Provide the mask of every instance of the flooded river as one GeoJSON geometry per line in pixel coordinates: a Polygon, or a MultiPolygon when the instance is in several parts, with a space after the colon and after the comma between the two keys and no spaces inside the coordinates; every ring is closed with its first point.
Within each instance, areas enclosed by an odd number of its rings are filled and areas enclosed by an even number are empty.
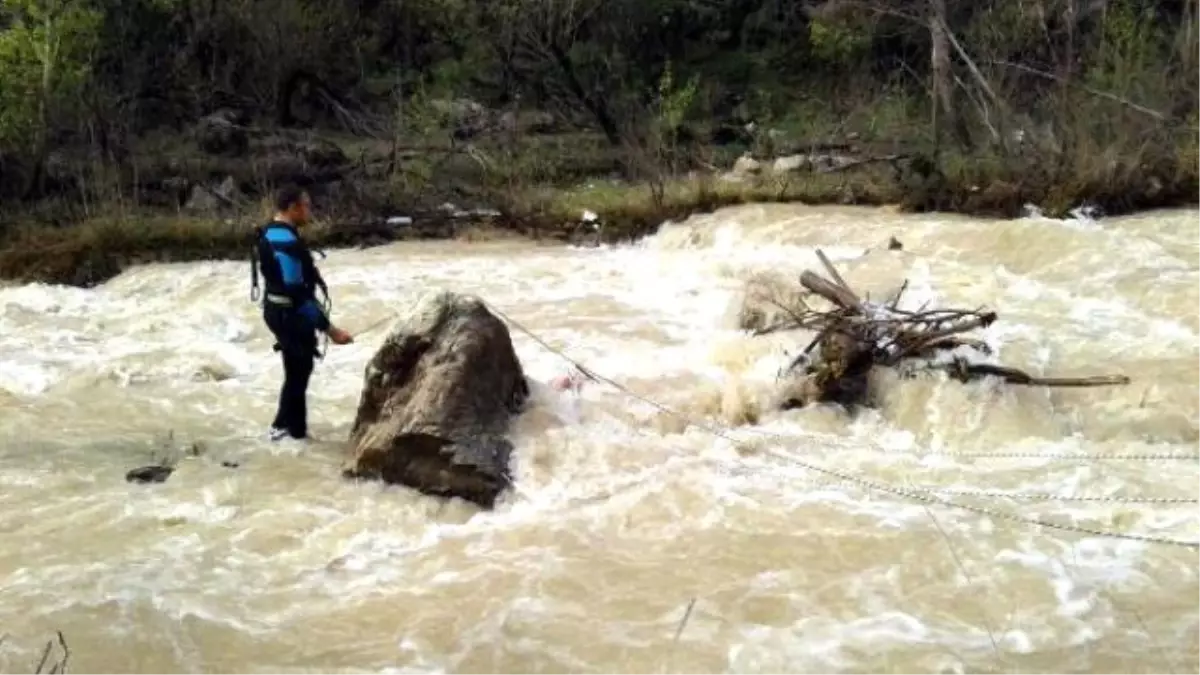
{"type": "MultiPolygon", "coordinates": [[[[1200,620],[1197,539],[1200,288],[1197,210],[1163,211],[1097,221],[990,220],[862,209],[769,205],[729,209],[670,226],[635,246],[572,249],[521,242],[397,244],[373,249],[331,251],[321,267],[332,288],[336,321],[353,332],[377,325],[318,364],[309,396],[312,443],[266,441],[282,371],[249,293],[247,262],[146,265],[91,290],[35,285],[0,287],[0,635],[0,671],[33,672],[46,641],[62,630],[77,672],[1196,672],[1200,620]],[[575,396],[541,388],[514,430],[516,487],[493,512],[338,477],[365,365],[394,317],[425,292],[441,288],[478,294],[548,344],[666,410],[607,386],[591,383],[575,396]],[[804,335],[749,336],[737,330],[736,315],[746,280],[765,271],[816,269],[819,246],[854,287],[882,295],[908,279],[907,302],[996,309],[1001,319],[982,333],[1005,364],[1052,375],[1127,374],[1129,386],[1065,390],[922,379],[892,383],[878,409],[852,416],[827,406],[782,413],[770,409],[776,374],[804,335]],[[177,471],[165,485],[129,485],[122,474],[163,454],[179,458],[177,471]],[[924,502],[871,487],[871,483],[921,492],[924,502]],[[845,481],[809,470],[813,465],[863,480],[845,481]]],[[[513,338],[529,377],[544,383],[571,365],[516,329],[513,338]]]]}

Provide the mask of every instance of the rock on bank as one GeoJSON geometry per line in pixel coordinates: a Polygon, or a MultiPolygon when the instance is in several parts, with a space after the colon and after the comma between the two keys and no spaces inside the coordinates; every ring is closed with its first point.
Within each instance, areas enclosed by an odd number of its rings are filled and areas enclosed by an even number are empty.
{"type": "Polygon", "coordinates": [[[460,497],[490,508],[509,482],[509,462],[513,446],[506,437],[511,417],[518,413],[529,396],[529,389],[506,326],[478,298],[442,291],[429,294],[418,301],[408,317],[399,322],[366,367],[364,386],[350,438],[354,462],[347,475],[409,485],[427,494],[460,497]]]}

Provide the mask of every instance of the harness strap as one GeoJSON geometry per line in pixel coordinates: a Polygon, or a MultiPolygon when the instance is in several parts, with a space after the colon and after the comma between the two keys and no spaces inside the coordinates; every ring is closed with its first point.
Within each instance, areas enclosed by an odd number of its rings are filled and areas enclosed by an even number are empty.
{"type": "MultiPolygon", "coordinates": [[[[323,298],[322,307],[327,319],[331,318],[333,304],[326,284],[314,264],[313,268],[316,284],[321,291],[323,298]]],[[[316,358],[323,361],[324,355],[328,352],[329,338],[327,331],[321,338],[323,342],[322,348],[317,351],[316,358]]]]}
{"type": "Polygon", "coordinates": [[[261,295],[259,281],[259,271],[258,267],[259,259],[259,245],[263,232],[261,226],[254,227],[255,238],[254,243],[251,247],[251,254],[250,258],[251,270],[251,283],[250,298],[252,302],[257,302],[261,295]]]}
{"type": "Polygon", "coordinates": [[[317,288],[319,288],[327,304],[329,304],[331,309],[332,304],[330,299],[327,285],[320,273],[314,265],[312,269],[314,276],[314,283],[317,288]]]}
{"type": "MultiPolygon", "coordinates": [[[[320,304],[327,318],[332,314],[332,302],[327,285],[313,261],[312,254],[315,253],[326,259],[325,251],[310,248],[298,238],[290,242],[271,242],[271,248],[275,251],[294,255],[304,261],[305,275],[312,274],[311,284],[321,291],[323,300],[320,304]]],[[[255,235],[255,244],[252,248],[251,265],[251,300],[256,301],[262,296],[259,285],[259,274],[258,265],[266,228],[257,225],[254,229],[255,235]]],[[[266,292],[264,301],[276,305],[286,307],[295,307],[300,299],[276,293],[266,292]]],[[[324,354],[328,349],[329,336],[327,332],[323,337],[325,349],[315,349],[315,355],[318,360],[323,360],[324,354]]],[[[282,347],[278,343],[274,345],[274,351],[280,351],[282,347]]]]}

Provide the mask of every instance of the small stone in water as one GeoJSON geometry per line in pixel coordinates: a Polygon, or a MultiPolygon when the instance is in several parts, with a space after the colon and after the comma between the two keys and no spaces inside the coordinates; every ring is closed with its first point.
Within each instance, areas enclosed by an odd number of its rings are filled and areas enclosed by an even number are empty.
{"type": "Polygon", "coordinates": [[[130,470],[125,477],[127,482],[146,483],[164,483],[174,470],[173,467],[158,465],[150,465],[130,470]]]}

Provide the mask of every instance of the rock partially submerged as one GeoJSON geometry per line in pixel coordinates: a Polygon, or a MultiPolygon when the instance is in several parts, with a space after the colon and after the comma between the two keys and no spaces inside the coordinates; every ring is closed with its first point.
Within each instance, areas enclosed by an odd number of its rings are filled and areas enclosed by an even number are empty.
{"type": "Polygon", "coordinates": [[[511,418],[520,411],[530,391],[506,326],[479,299],[443,291],[429,294],[417,302],[409,317],[399,322],[366,367],[364,386],[351,436],[354,457],[346,476],[375,479],[411,486],[427,494],[464,498],[489,509],[510,481],[509,466],[512,446],[506,436],[511,418]]]}
{"type": "Polygon", "coordinates": [[[174,471],[174,467],[159,464],[140,467],[127,472],[125,478],[127,482],[144,484],[149,483],[162,483],[166,481],[174,471]]]}

